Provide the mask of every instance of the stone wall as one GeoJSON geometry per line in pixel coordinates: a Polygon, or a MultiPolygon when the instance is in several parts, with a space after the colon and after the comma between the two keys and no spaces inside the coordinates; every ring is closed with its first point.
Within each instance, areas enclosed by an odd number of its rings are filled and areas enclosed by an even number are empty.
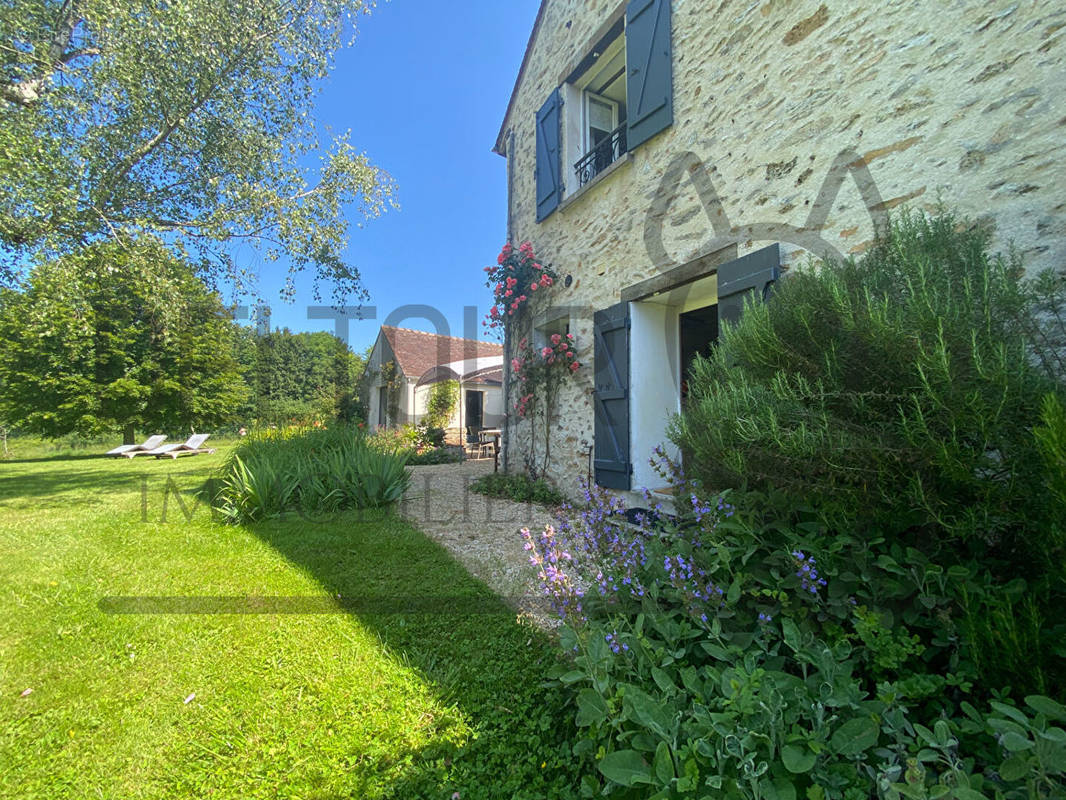
{"type": "MultiPolygon", "coordinates": [[[[869,246],[876,221],[901,204],[932,210],[938,202],[992,224],[997,248],[1016,247],[1030,270],[1066,267],[1066,66],[1063,58],[1066,10],[1054,2],[927,1],[882,3],[821,3],[810,0],[675,0],[673,4],[674,123],[601,180],[569,200],[542,223],[535,223],[535,112],[591,46],[594,33],[619,6],[617,0],[549,0],[504,132],[514,131],[511,221],[515,243],[530,239],[541,259],[574,280],[568,290],[558,281],[551,291],[553,304],[601,309],[619,301],[620,289],[733,242],[741,254],[780,241],[790,264],[810,253],[859,254],[869,246]]],[[[550,473],[568,492],[586,472],[593,429],[591,315],[573,318],[584,369],[563,389],[550,473]]],[[[530,424],[522,422],[511,429],[510,466],[522,467],[530,424]]]]}

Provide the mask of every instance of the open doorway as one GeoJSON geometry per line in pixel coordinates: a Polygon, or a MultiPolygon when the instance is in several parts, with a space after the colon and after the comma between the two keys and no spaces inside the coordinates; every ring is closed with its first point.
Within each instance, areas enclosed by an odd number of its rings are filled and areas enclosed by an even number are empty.
{"type": "Polygon", "coordinates": [[[465,427],[479,429],[484,428],[484,392],[475,390],[467,390],[465,394],[465,427]]]}
{"type": "Polygon", "coordinates": [[[696,355],[709,356],[711,346],[718,340],[718,308],[715,304],[679,314],[679,326],[681,377],[680,393],[682,404],[687,399],[691,369],[696,355]]]}

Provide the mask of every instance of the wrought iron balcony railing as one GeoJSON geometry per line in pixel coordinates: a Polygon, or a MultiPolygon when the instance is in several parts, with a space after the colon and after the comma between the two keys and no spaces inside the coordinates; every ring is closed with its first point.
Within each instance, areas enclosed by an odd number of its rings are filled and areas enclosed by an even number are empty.
{"type": "Polygon", "coordinates": [[[587,184],[601,172],[626,152],[626,124],[624,123],[613,131],[596,146],[574,164],[579,188],[587,184]]]}

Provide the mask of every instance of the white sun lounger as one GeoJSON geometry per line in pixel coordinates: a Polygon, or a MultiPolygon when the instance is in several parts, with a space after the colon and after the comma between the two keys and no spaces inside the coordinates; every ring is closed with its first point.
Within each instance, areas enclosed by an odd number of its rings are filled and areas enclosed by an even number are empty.
{"type": "Polygon", "coordinates": [[[152,450],[161,446],[163,442],[167,437],[164,435],[153,435],[141,444],[125,444],[108,451],[105,455],[116,457],[128,454],[134,452],[143,452],[152,450]]]}
{"type": "Polygon", "coordinates": [[[204,448],[203,444],[211,434],[194,434],[184,443],[174,443],[160,446],[143,454],[152,455],[157,458],[168,457],[175,459],[181,456],[202,454],[215,452],[214,448],[204,448]]]}

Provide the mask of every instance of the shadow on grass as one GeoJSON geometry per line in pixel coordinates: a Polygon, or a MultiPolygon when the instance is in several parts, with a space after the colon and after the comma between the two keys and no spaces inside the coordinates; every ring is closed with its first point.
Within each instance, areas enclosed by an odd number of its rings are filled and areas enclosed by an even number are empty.
{"type": "Polygon", "coordinates": [[[59,453],[54,455],[19,458],[15,457],[0,459],[0,464],[11,464],[11,465],[49,462],[68,461],[99,460],[112,458],[105,455],[96,453],[90,454],[67,454],[59,453]]]}
{"type": "Polygon", "coordinates": [[[136,460],[103,458],[96,456],[61,456],[54,458],[37,458],[0,461],[0,502],[22,498],[46,507],[67,501],[66,497],[73,493],[86,493],[99,500],[111,495],[139,492],[160,493],[165,491],[168,477],[179,482],[184,490],[190,475],[196,475],[198,480],[204,464],[189,465],[188,461],[158,460],[154,458],[136,460]],[[56,467],[44,471],[33,467],[42,463],[54,463],[56,467]]]}
{"type": "Polygon", "coordinates": [[[383,512],[350,512],[319,522],[295,519],[257,524],[251,530],[290,561],[308,571],[395,654],[436,688],[443,702],[456,705],[474,729],[474,736],[463,748],[430,748],[416,754],[403,782],[392,789],[396,798],[449,797],[457,790],[462,798],[569,798],[579,782],[569,750],[575,736],[572,709],[565,708],[561,693],[539,686],[554,659],[547,636],[530,626],[516,622],[516,612],[473,577],[443,548],[396,516],[383,512]]]}

